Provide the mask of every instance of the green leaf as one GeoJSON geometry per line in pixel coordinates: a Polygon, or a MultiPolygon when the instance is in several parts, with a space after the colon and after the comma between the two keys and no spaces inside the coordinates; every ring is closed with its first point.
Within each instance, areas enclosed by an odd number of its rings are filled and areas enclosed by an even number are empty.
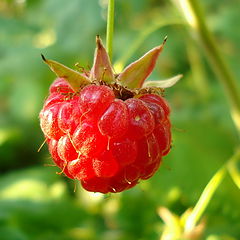
{"type": "Polygon", "coordinates": [[[57,76],[65,79],[70,85],[75,92],[76,92],[82,87],[87,85],[91,83],[90,79],[76,71],[73,70],[55,61],[46,59],[43,55],[41,55],[43,60],[57,76]]]}

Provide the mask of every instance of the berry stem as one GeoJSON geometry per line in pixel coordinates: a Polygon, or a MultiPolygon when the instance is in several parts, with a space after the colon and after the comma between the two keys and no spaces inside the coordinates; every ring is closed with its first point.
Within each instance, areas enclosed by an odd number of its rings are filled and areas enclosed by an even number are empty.
{"type": "Polygon", "coordinates": [[[175,0],[174,2],[178,8],[180,8],[189,25],[193,31],[200,41],[205,50],[207,58],[212,66],[213,70],[217,75],[220,82],[223,86],[225,94],[228,100],[233,121],[240,137],[240,103],[239,86],[237,85],[237,81],[233,75],[230,69],[222,55],[213,36],[208,27],[201,7],[198,1],[194,0],[181,0],[177,1],[175,0]]]}
{"type": "Polygon", "coordinates": [[[114,24],[114,0],[109,0],[108,9],[107,25],[106,40],[106,45],[107,51],[111,62],[112,58],[113,41],[114,24]]]}

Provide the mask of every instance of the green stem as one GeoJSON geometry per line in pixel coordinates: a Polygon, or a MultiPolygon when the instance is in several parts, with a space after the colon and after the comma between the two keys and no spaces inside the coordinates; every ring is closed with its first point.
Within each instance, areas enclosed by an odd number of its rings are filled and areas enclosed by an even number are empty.
{"type": "Polygon", "coordinates": [[[240,189],[240,174],[237,164],[240,159],[240,146],[235,155],[235,158],[232,158],[232,161],[229,162],[227,166],[228,168],[229,173],[232,178],[232,179],[238,188],[240,189]]]}
{"type": "Polygon", "coordinates": [[[217,188],[219,186],[223,179],[226,173],[226,169],[225,166],[220,169],[215,174],[211,179],[205,188],[200,197],[191,214],[188,218],[185,225],[185,231],[187,232],[191,232],[193,228],[194,228],[204,212],[217,188]]]}
{"type": "Polygon", "coordinates": [[[198,52],[197,50],[197,46],[194,42],[190,41],[189,42],[187,46],[187,52],[190,64],[192,80],[195,84],[195,88],[196,88],[199,94],[201,99],[204,103],[208,100],[210,95],[209,88],[209,84],[207,80],[205,69],[203,65],[201,56],[198,52]]]}
{"type": "Polygon", "coordinates": [[[107,51],[109,55],[110,60],[112,60],[112,56],[113,42],[114,23],[114,0],[109,0],[108,9],[107,27],[106,38],[106,45],[107,51]]]}
{"type": "Polygon", "coordinates": [[[231,168],[236,162],[240,157],[240,150],[238,147],[235,152],[233,156],[217,171],[208,183],[206,187],[204,189],[198,201],[192,211],[185,224],[185,232],[191,232],[191,231],[196,225],[202,216],[204,212],[212,198],[216,190],[221,183],[224,178],[226,174],[227,170],[229,171],[231,176],[231,168]]]}
{"type": "Polygon", "coordinates": [[[223,86],[224,90],[229,102],[231,110],[231,114],[236,127],[237,131],[240,137],[240,98],[238,86],[236,80],[221,54],[218,48],[217,44],[207,26],[204,15],[198,1],[194,0],[175,0],[174,3],[179,7],[180,7],[187,21],[194,31],[194,32],[200,40],[205,50],[207,57],[215,72],[218,76],[218,78],[223,86]]]}

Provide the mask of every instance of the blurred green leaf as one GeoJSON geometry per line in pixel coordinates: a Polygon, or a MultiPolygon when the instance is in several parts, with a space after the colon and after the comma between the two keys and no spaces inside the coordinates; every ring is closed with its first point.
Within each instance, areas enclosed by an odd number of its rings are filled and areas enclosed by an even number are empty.
{"type": "MultiPolygon", "coordinates": [[[[142,182],[133,189],[117,195],[104,196],[96,194],[89,194],[81,190],[73,193],[74,183],[66,178],[55,174],[57,168],[39,167],[51,161],[46,146],[37,154],[37,150],[44,140],[39,125],[38,114],[48,93],[48,89],[55,77],[42,62],[40,55],[42,54],[74,68],[75,62],[88,70],[92,64],[95,45],[95,38],[98,33],[105,43],[107,1],[103,0],[98,1],[78,0],[67,1],[63,0],[30,0],[20,1],[0,0],[0,163],[0,239],[7,240],[77,240],[81,239],[98,240],[130,240],[134,239],[149,240],[159,239],[163,231],[164,224],[158,217],[157,210],[160,206],[164,206],[179,216],[196,203],[206,183],[233,153],[233,149],[239,144],[222,91],[218,85],[210,67],[205,61],[202,47],[191,47],[192,42],[183,27],[178,14],[168,1],[148,0],[116,1],[113,59],[122,61],[122,65],[135,60],[154,46],[159,45],[167,34],[168,41],[150,79],[164,79],[179,74],[185,75],[179,83],[164,92],[171,107],[171,117],[173,128],[173,146],[169,155],[163,159],[162,166],[153,178],[142,182]],[[207,85],[197,86],[195,79],[201,81],[203,77],[207,85]],[[208,97],[202,98],[206,91],[208,97]]],[[[206,228],[204,239],[211,240],[216,239],[223,240],[238,239],[240,235],[240,212],[239,205],[240,191],[233,183],[231,177],[227,175],[210,203],[206,212],[206,228]]],[[[240,19],[239,10],[239,1],[204,0],[200,3],[205,7],[208,23],[215,35],[224,57],[239,79],[240,74],[239,61],[240,56],[238,23],[240,19]]]]}

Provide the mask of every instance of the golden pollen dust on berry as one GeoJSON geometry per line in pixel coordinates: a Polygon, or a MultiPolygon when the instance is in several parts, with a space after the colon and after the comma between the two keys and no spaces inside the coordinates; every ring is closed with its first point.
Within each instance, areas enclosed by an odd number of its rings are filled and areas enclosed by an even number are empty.
{"type": "Polygon", "coordinates": [[[139,121],[141,119],[139,115],[138,114],[135,118],[135,121],[139,121]]]}

